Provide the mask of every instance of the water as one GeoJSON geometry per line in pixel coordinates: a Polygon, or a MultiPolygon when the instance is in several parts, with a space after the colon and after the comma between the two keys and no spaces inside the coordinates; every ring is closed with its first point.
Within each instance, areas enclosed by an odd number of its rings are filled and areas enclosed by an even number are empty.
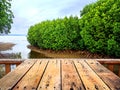
{"type": "Polygon", "coordinates": [[[22,59],[37,58],[44,58],[46,57],[42,54],[31,51],[28,47],[27,49],[27,45],[29,45],[29,41],[28,43],[27,38],[26,36],[0,36],[0,42],[9,43],[7,42],[15,44],[12,48],[11,50],[1,51],[1,53],[6,54],[6,53],[9,54],[14,54],[18,56],[20,56],[18,57],[22,59]]]}
{"type": "MultiPolygon", "coordinates": [[[[36,58],[48,58],[43,54],[42,54],[32,51],[28,48],[27,49],[27,45],[29,45],[29,41],[28,43],[27,38],[26,36],[0,36],[0,42],[7,43],[11,43],[15,44],[12,48],[12,49],[4,51],[0,51],[0,53],[5,54],[11,54],[9,55],[13,54],[16,56],[12,57],[14,56],[10,56],[10,58],[13,57],[11,58],[16,58],[17,55],[17,58],[23,59],[36,58]]],[[[5,66],[2,64],[0,64],[0,78],[2,78],[5,74],[5,66]]],[[[15,65],[11,65],[11,70],[14,70],[16,66],[15,65]]]]}

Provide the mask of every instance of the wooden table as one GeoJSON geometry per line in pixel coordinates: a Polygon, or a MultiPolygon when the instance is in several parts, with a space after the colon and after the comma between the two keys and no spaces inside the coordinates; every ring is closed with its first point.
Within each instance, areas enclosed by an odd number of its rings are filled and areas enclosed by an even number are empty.
{"type": "Polygon", "coordinates": [[[35,60],[31,59],[33,60],[27,60],[25,61],[21,64],[13,71],[9,73],[1,79],[0,80],[0,90],[120,90],[120,78],[110,71],[103,66],[98,62],[95,60],[68,59],[39,59],[35,60]]]}

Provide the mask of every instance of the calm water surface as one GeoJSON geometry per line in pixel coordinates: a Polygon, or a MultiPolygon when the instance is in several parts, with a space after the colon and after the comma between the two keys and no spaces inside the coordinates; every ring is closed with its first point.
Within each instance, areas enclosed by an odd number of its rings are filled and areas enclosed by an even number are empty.
{"type": "Polygon", "coordinates": [[[47,58],[42,54],[34,52],[27,48],[27,45],[29,45],[29,41],[28,43],[27,38],[26,36],[0,36],[0,42],[2,42],[7,43],[5,42],[13,43],[16,45],[14,46],[13,46],[11,50],[1,51],[1,53],[6,54],[6,53],[11,54],[12,53],[20,55],[19,59],[20,57],[21,59],[36,58],[47,58]]]}
{"type": "MultiPolygon", "coordinates": [[[[17,58],[23,59],[36,58],[48,58],[44,55],[36,52],[31,51],[28,47],[27,49],[27,45],[29,45],[29,41],[28,43],[27,38],[26,36],[0,36],[0,42],[7,43],[11,43],[15,44],[12,48],[12,49],[4,51],[0,51],[0,53],[5,54],[13,54],[16,56],[11,55],[13,56],[10,55],[10,58],[16,58],[17,55],[17,58]]],[[[2,78],[5,74],[5,66],[1,64],[0,65],[0,78],[2,78]]],[[[17,67],[15,65],[11,65],[11,70],[13,70],[17,67]]]]}

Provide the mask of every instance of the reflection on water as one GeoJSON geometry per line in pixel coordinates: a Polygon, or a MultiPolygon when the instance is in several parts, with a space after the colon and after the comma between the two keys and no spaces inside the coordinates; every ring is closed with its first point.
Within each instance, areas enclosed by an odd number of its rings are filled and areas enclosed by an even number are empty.
{"type": "MultiPolygon", "coordinates": [[[[4,57],[5,58],[18,59],[22,59],[37,58],[48,58],[44,55],[36,52],[31,51],[28,47],[27,49],[27,45],[29,45],[28,41],[27,40],[26,36],[0,36],[0,42],[2,42],[6,43],[7,42],[15,44],[16,45],[12,47],[12,49],[4,51],[0,51],[0,53],[2,53],[4,57]]],[[[4,76],[5,74],[5,66],[4,65],[0,65],[0,78],[4,76]]],[[[11,65],[11,69],[14,69],[14,65],[11,65]]]]}
{"type": "Polygon", "coordinates": [[[22,58],[21,53],[21,52],[17,53],[14,53],[9,56],[10,58],[17,59],[21,59],[22,58]]]}
{"type": "Polygon", "coordinates": [[[21,59],[22,58],[21,53],[21,52],[17,53],[5,53],[3,54],[2,52],[2,57],[0,57],[0,58],[4,58],[15,59],[21,59]]]}
{"type": "Polygon", "coordinates": [[[29,58],[49,58],[47,57],[43,54],[32,51],[30,51],[29,56],[29,58]]]}
{"type": "Polygon", "coordinates": [[[0,78],[2,78],[5,74],[5,65],[1,64],[0,65],[0,78]]]}
{"type": "Polygon", "coordinates": [[[2,54],[6,54],[6,53],[10,55],[10,54],[14,54],[15,58],[17,57],[15,55],[19,53],[22,53],[20,54],[22,59],[27,59],[28,58],[28,54],[30,51],[31,50],[27,48],[27,44],[28,46],[29,44],[27,40],[26,36],[0,36],[0,42],[6,42],[4,43],[8,42],[16,44],[12,47],[12,49],[11,50],[1,51],[2,54]]]}
{"type": "Polygon", "coordinates": [[[20,58],[18,59],[22,58],[21,59],[36,58],[48,58],[44,55],[36,52],[31,51],[28,47],[27,49],[27,45],[29,45],[29,41],[28,43],[27,38],[26,36],[0,36],[0,42],[4,42],[4,43],[8,42],[16,44],[17,45],[13,46],[11,50],[2,51],[0,52],[8,58],[20,58]]]}

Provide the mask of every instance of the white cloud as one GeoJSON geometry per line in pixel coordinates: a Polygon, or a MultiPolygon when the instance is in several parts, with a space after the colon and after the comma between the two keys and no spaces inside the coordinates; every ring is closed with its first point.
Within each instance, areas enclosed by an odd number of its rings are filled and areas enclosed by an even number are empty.
{"type": "Polygon", "coordinates": [[[70,16],[71,14],[74,15],[78,15],[79,17],[80,11],[86,4],[87,4],[91,2],[95,1],[97,0],[12,0],[12,10],[14,14],[15,18],[14,19],[14,24],[12,26],[11,33],[23,33],[27,34],[28,29],[30,25],[32,25],[36,23],[38,23],[44,20],[50,19],[54,19],[59,17],[70,16]]]}

